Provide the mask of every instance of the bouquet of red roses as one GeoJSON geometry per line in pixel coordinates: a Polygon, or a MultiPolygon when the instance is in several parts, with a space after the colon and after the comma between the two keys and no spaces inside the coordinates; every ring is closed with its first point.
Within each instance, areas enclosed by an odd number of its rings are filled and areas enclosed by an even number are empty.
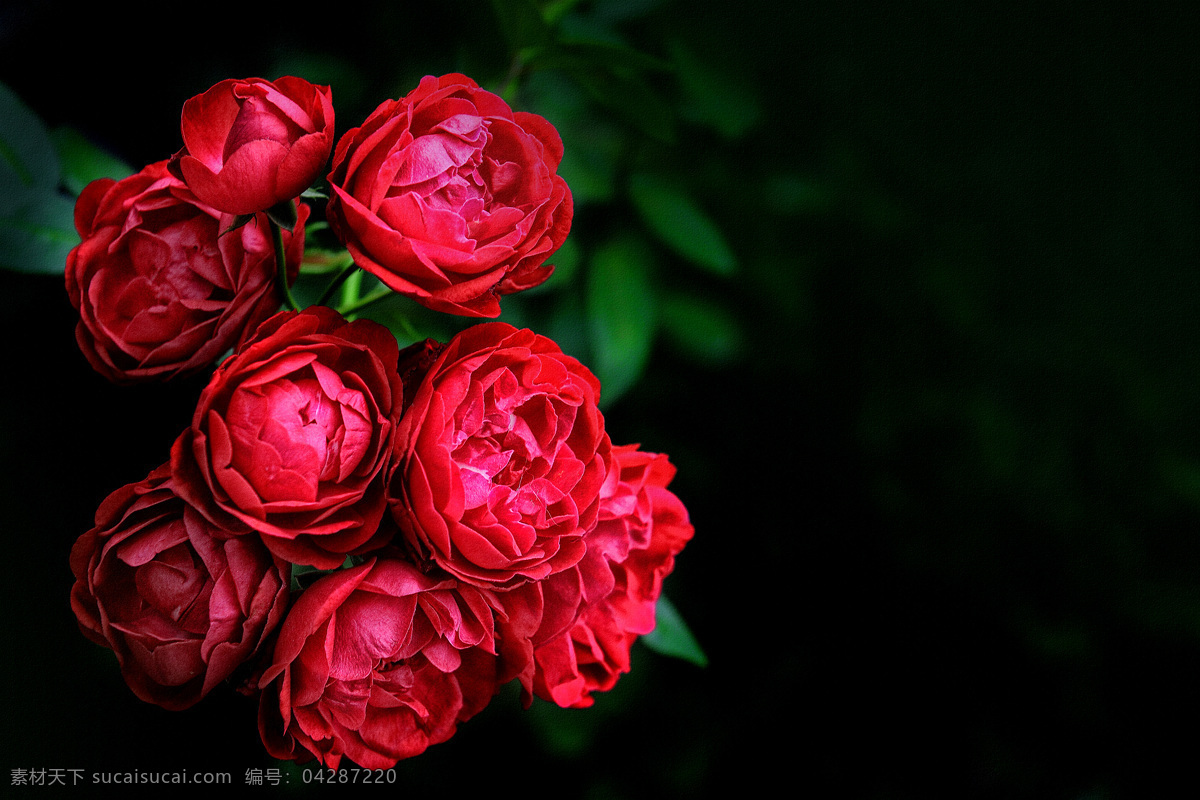
{"type": "Polygon", "coordinates": [[[210,373],[189,424],[151,474],[110,494],[72,550],[72,606],[84,634],[115,652],[127,684],[141,700],[183,710],[223,685],[258,696],[260,736],[268,753],[281,759],[386,768],[448,738],[509,682],[518,681],[526,705],[537,697],[564,707],[585,707],[629,669],[632,643],[653,630],[663,580],[693,532],[685,506],[669,489],[675,470],[666,456],[611,442],[599,405],[600,383],[586,367],[545,336],[498,321],[501,296],[538,286],[554,269],[546,263],[568,236],[573,214],[571,191],[556,171],[564,150],[555,128],[539,115],[518,111],[462,74],[425,78],[408,96],[382,103],[362,124],[335,139],[331,90],[298,78],[226,80],[183,104],[181,150],[125,178],[96,180],[79,194],[74,218],[81,240],[67,259],[66,287],[78,315],[78,346],[96,370],[117,383],[210,373]],[[481,319],[444,342],[428,338],[409,342],[384,324],[326,304],[342,284],[366,276],[434,312],[481,319]],[[292,295],[317,211],[347,255],[318,301],[303,308],[292,295]]]}

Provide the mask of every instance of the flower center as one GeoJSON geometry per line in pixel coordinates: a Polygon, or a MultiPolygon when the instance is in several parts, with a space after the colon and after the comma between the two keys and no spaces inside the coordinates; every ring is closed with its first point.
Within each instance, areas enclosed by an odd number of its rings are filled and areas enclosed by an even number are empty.
{"type": "Polygon", "coordinates": [[[261,385],[242,387],[233,395],[226,418],[233,444],[233,467],[247,479],[264,502],[317,502],[322,484],[341,482],[354,472],[365,459],[372,437],[372,427],[367,412],[367,403],[361,391],[347,388],[331,370],[314,363],[310,375],[298,375],[261,385]]]}

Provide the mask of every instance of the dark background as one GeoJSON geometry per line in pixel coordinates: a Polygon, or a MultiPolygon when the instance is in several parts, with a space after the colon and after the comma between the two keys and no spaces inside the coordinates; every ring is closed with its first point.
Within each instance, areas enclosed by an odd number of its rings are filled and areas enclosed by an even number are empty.
{"type": "MultiPolygon", "coordinates": [[[[1136,13],[1094,4],[972,13],[937,2],[905,14],[870,3],[776,5],[750,2],[580,3],[578,14],[606,15],[633,46],[659,56],[681,41],[721,78],[721,102],[707,112],[665,78],[655,79],[679,125],[674,140],[650,150],[684,179],[738,254],[734,276],[712,276],[657,250],[657,285],[687,287],[715,308],[712,325],[663,326],[637,383],[606,409],[612,438],[670,454],[697,531],[666,587],[710,658],[705,668],[638,648],[634,671],[590,711],[525,710],[507,693],[448,742],[398,767],[397,789],[450,795],[507,790],[533,797],[679,797],[786,791],[825,797],[1151,798],[1178,777],[1192,787],[1200,697],[1200,334],[1197,13],[1136,13]]],[[[157,467],[189,417],[200,382],[116,389],[92,373],[73,342],[74,317],[58,277],[0,274],[0,458],[3,464],[4,769],[232,771],[274,767],[258,743],[252,702],[227,692],[177,714],[139,703],[122,684],[110,653],[80,636],[69,608],[68,550],[106,494],[157,467]]],[[[176,151],[180,104],[222,78],[294,72],[333,85],[339,133],[428,73],[462,70],[482,80],[504,75],[509,55],[487,3],[352,4],[309,17],[298,9],[156,12],[151,23],[50,2],[0,12],[0,76],[50,125],[71,125],[136,167],[176,151]]],[[[600,194],[581,204],[572,234],[585,247],[631,219],[627,202],[600,194]]]]}

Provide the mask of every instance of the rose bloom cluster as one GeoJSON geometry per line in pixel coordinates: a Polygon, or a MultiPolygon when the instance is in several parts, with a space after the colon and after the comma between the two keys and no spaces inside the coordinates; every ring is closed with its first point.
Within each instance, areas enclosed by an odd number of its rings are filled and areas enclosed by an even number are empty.
{"type": "Polygon", "coordinates": [[[364,768],[386,768],[449,738],[508,682],[518,681],[525,704],[537,697],[564,707],[584,707],[629,669],[632,643],[653,629],[663,580],[693,532],[685,506],[669,488],[675,470],[666,456],[612,443],[598,404],[601,388],[594,374],[544,336],[497,321],[475,322],[447,342],[427,340],[402,348],[390,329],[367,319],[348,319],[329,307],[283,307],[304,252],[305,223],[313,212],[301,196],[327,173],[329,223],[359,267],[427,308],[468,317],[497,317],[499,297],[543,282],[572,221],[571,193],[556,171],[563,149],[554,127],[537,115],[518,112],[462,74],[425,78],[408,96],[381,104],[362,125],[335,139],[331,91],[298,78],[227,80],[184,103],[180,152],[123,180],[97,180],[79,196],[75,218],[81,241],[67,260],[66,289],[80,316],[76,335],[83,355],[108,380],[126,383],[211,371],[190,419],[157,470],[109,495],[71,551],[72,606],[84,635],[115,652],[124,679],[139,698],[171,710],[188,708],[222,685],[258,697],[258,728],[270,756],[337,767],[344,758],[364,768]]]}

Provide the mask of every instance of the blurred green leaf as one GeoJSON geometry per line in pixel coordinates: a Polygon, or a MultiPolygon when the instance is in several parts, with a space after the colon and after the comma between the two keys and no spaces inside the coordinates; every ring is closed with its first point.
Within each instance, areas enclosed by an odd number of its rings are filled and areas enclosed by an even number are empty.
{"type": "Polygon", "coordinates": [[[672,292],[662,298],[659,313],[661,329],[673,347],[684,356],[697,363],[707,366],[717,366],[731,363],[742,353],[744,346],[744,335],[738,318],[730,309],[711,299],[689,292],[672,292]]]}
{"type": "Polygon", "coordinates": [[[530,47],[542,44],[550,38],[551,30],[536,3],[531,0],[492,0],[491,4],[504,36],[514,53],[530,47]]]}
{"type": "Polygon", "coordinates": [[[646,15],[663,5],[666,0],[592,0],[588,4],[589,15],[594,21],[609,25],[629,22],[635,19],[646,15]]]}
{"type": "Polygon", "coordinates": [[[541,69],[590,70],[602,70],[629,75],[647,71],[668,72],[673,70],[673,64],[619,42],[606,41],[566,40],[530,50],[526,54],[527,63],[532,67],[541,69]]]}
{"type": "Polygon", "coordinates": [[[773,212],[782,216],[802,215],[821,216],[830,214],[835,208],[835,191],[828,185],[819,179],[790,174],[776,174],[767,177],[763,183],[765,206],[773,212]]]}
{"type": "MultiPolygon", "coordinates": [[[[574,357],[587,364],[593,364],[590,330],[579,322],[586,318],[585,300],[582,291],[566,291],[558,293],[554,296],[550,311],[545,319],[540,320],[536,329],[542,332],[559,345],[565,353],[574,357]]],[[[607,395],[607,387],[602,387],[602,391],[607,395]]]]}
{"type": "Polygon", "coordinates": [[[624,234],[607,241],[593,253],[589,266],[586,294],[586,305],[594,371],[602,385],[602,405],[609,405],[628,390],[640,377],[649,355],[655,332],[656,304],[650,277],[653,267],[653,256],[645,240],[631,234],[624,234]]]}
{"type": "Polygon", "coordinates": [[[547,22],[552,25],[562,18],[566,14],[579,4],[580,0],[550,0],[547,2],[543,3],[542,15],[547,22]]]}
{"type": "Polygon", "coordinates": [[[133,174],[135,169],[90,141],[74,128],[60,127],[50,133],[50,138],[56,150],[61,168],[63,186],[72,194],[77,196],[93,180],[104,178],[119,180],[133,174]]]}
{"type": "Polygon", "coordinates": [[[343,249],[312,247],[306,245],[300,270],[305,273],[326,275],[339,272],[352,262],[352,257],[343,249]]]}
{"type": "Polygon", "coordinates": [[[558,171],[570,188],[576,208],[588,203],[610,201],[616,194],[616,169],[624,144],[625,137],[619,125],[606,115],[599,114],[580,86],[564,73],[557,71],[538,71],[529,75],[522,88],[526,108],[552,121],[562,137],[565,151],[558,171]]]}
{"type": "Polygon", "coordinates": [[[59,162],[54,146],[42,121],[7,85],[0,83],[0,186],[0,201],[6,208],[13,199],[8,195],[16,188],[32,189],[41,188],[56,190],[59,184],[59,162]]]}
{"type": "MultiPolygon", "coordinates": [[[[370,319],[390,329],[402,347],[429,338],[446,343],[465,326],[467,318],[460,318],[426,309],[411,299],[392,292],[379,301],[367,306],[354,316],[370,319]]],[[[363,288],[363,297],[378,290],[378,281],[364,274],[363,281],[367,288],[363,288]]]]}
{"type": "Polygon", "coordinates": [[[670,43],[670,51],[684,96],[680,114],[686,118],[713,129],[726,138],[735,139],[743,135],[762,119],[762,108],[752,83],[737,71],[738,62],[730,59],[718,63],[706,52],[703,58],[677,38],[670,43]]]}
{"type": "Polygon", "coordinates": [[[550,255],[546,262],[554,267],[552,274],[546,281],[539,285],[518,294],[525,296],[535,296],[542,293],[554,291],[571,284],[578,272],[581,261],[581,252],[576,240],[569,236],[556,252],[550,255]]]}
{"type": "Polygon", "coordinates": [[[60,189],[60,163],[54,144],[43,123],[8,86],[0,83],[0,267],[23,272],[62,273],[67,255],[79,239],[74,227],[74,200],[60,189]]]}
{"type": "Polygon", "coordinates": [[[553,276],[548,280],[555,286],[563,286],[572,282],[577,274],[581,260],[581,254],[577,239],[568,237],[554,254],[547,260],[555,266],[553,276]]]}
{"type": "Polygon", "coordinates": [[[617,116],[621,121],[648,136],[663,142],[673,142],[675,137],[675,122],[671,106],[653,86],[649,74],[667,72],[673,69],[669,63],[618,42],[581,40],[554,42],[545,46],[526,49],[523,55],[532,75],[545,71],[557,71],[570,76],[575,83],[584,90],[593,102],[617,116]]]}
{"type": "Polygon", "coordinates": [[[702,667],[708,665],[708,658],[681,616],[666,596],[661,595],[656,606],[656,627],[652,632],[641,637],[642,642],[659,654],[683,659],[702,667]]]}
{"type": "Polygon", "coordinates": [[[573,709],[563,709],[551,702],[537,697],[525,715],[527,724],[531,725],[543,748],[548,752],[563,758],[571,758],[587,752],[593,745],[596,733],[597,723],[592,714],[572,713],[573,709]]]}
{"type": "Polygon", "coordinates": [[[669,104],[639,75],[624,75],[601,69],[576,68],[569,71],[572,75],[597,103],[619,116],[622,121],[645,135],[662,142],[671,143],[675,142],[675,123],[669,104]]]}
{"type": "Polygon", "coordinates": [[[74,228],[74,200],[68,197],[47,192],[35,194],[28,192],[24,195],[27,202],[18,206],[10,213],[0,214],[0,267],[21,272],[48,273],[64,273],[67,255],[80,240],[74,228]]]}
{"type": "Polygon", "coordinates": [[[736,259],[718,226],[678,182],[652,173],[642,172],[631,176],[629,184],[630,196],[637,210],[652,232],[665,244],[688,261],[721,276],[731,276],[737,269],[736,259]]]}

